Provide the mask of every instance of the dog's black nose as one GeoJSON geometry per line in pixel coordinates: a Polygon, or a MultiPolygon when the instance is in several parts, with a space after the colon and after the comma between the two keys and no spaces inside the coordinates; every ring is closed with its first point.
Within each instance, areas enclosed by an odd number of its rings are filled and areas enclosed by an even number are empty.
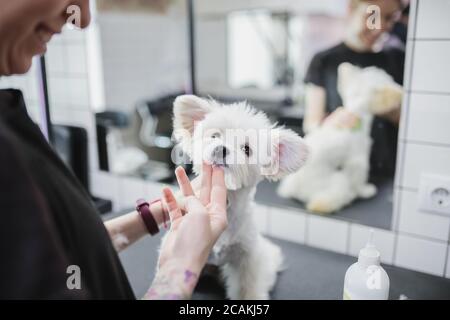
{"type": "Polygon", "coordinates": [[[216,146],[213,151],[214,158],[219,159],[225,159],[228,154],[229,154],[229,150],[224,146],[216,146]]]}

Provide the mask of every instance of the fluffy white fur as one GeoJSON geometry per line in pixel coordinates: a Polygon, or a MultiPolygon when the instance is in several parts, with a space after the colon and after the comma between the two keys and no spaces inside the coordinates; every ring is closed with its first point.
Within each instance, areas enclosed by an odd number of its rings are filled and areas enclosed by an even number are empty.
{"type": "Polygon", "coordinates": [[[215,101],[203,99],[192,95],[185,95],[177,98],[174,103],[174,132],[183,149],[193,161],[195,173],[200,174],[202,160],[224,167],[226,184],[228,190],[227,199],[228,207],[227,212],[229,224],[227,229],[219,239],[213,250],[213,255],[220,268],[226,284],[227,294],[230,299],[268,299],[270,291],[275,283],[277,272],[281,270],[283,257],[280,249],[260,234],[254,222],[254,214],[258,214],[253,207],[253,199],[257,183],[264,178],[275,180],[287,174],[298,170],[305,161],[307,150],[302,138],[290,130],[274,127],[264,113],[257,111],[245,103],[222,105],[215,101]],[[255,136],[255,132],[267,133],[271,140],[269,145],[259,136],[255,136]],[[268,157],[261,156],[256,162],[257,155],[264,150],[272,151],[264,154],[268,157]],[[244,144],[250,148],[249,157],[245,153],[244,144]],[[224,158],[223,147],[228,150],[224,158]]]}
{"type": "Polygon", "coordinates": [[[310,150],[310,155],[305,165],[297,172],[284,178],[278,190],[279,196],[296,199],[305,202],[308,210],[323,214],[331,213],[339,210],[357,198],[369,198],[375,195],[377,191],[374,185],[368,183],[369,163],[371,144],[370,131],[374,115],[381,114],[391,111],[400,106],[402,97],[402,87],[395,83],[391,76],[382,70],[375,67],[370,67],[362,69],[347,63],[342,63],[338,69],[338,88],[343,101],[344,107],[360,119],[360,127],[355,130],[327,125],[322,126],[305,137],[305,141],[310,150]]]}

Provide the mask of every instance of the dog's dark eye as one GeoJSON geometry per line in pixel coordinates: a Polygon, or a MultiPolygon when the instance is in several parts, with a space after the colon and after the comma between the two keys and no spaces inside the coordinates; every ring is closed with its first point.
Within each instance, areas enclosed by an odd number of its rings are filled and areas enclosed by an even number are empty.
{"type": "Polygon", "coordinates": [[[219,133],[215,133],[211,135],[211,138],[214,139],[219,138],[220,134],[219,133]]]}
{"type": "Polygon", "coordinates": [[[247,158],[249,155],[250,157],[251,151],[250,147],[246,144],[247,145],[242,146],[242,151],[246,154],[247,158]]]}

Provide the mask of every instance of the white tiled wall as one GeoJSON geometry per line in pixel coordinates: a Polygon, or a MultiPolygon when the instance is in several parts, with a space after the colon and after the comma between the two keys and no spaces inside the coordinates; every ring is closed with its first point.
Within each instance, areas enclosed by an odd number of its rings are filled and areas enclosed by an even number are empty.
{"type": "Polygon", "coordinates": [[[449,232],[450,218],[448,217],[421,212],[418,208],[418,201],[417,192],[402,189],[399,202],[401,202],[399,218],[398,231],[405,233],[419,235],[432,239],[437,240],[447,241],[449,237],[449,232]]]}
{"type": "MultiPolygon", "coordinates": [[[[450,41],[446,40],[436,40],[422,39],[414,40],[415,41],[414,46],[413,65],[411,83],[411,90],[421,92],[446,93],[450,93],[448,85],[450,81],[450,64],[445,63],[450,55],[450,41]],[[433,56],[433,60],[429,58],[433,56]]],[[[419,26],[427,21],[417,21],[417,26],[419,26]]],[[[419,6],[419,12],[421,9],[419,6]]]]}
{"type": "Polygon", "coordinates": [[[409,108],[409,120],[406,126],[407,128],[407,134],[402,135],[402,138],[412,141],[439,144],[450,146],[450,127],[448,121],[450,117],[450,95],[440,94],[442,95],[417,93],[411,93],[409,97],[410,99],[408,106],[409,108]]]}
{"type": "Polygon", "coordinates": [[[396,184],[396,208],[394,212],[393,231],[398,234],[394,252],[394,264],[400,266],[437,275],[449,277],[448,265],[450,218],[422,212],[418,209],[418,188],[422,174],[431,173],[450,177],[450,128],[448,124],[450,119],[450,64],[448,58],[450,54],[450,26],[448,16],[450,0],[438,0],[434,1],[418,0],[412,2],[412,27],[408,35],[410,49],[407,53],[405,83],[406,94],[401,122],[399,157],[396,184]]]}
{"type": "Polygon", "coordinates": [[[440,276],[444,276],[444,269],[446,258],[448,245],[444,242],[436,242],[402,234],[398,234],[398,239],[394,264],[403,267],[440,276]]]}
{"type": "Polygon", "coordinates": [[[415,37],[418,39],[450,39],[450,20],[447,15],[450,11],[450,2],[447,0],[437,0],[429,1],[425,0],[420,2],[420,5],[417,16],[417,20],[420,22],[417,26],[415,37]]]}
{"type": "Polygon", "coordinates": [[[269,214],[268,233],[270,235],[281,239],[298,243],[305,243],[306,239],[306,214],[300,213],[293,214],[289,210],[285,210],[277,208],[270,208],[269,214]]]}
{"type": "Polygon", "coordinates": [[[162,95],[186,90],[189,66],[188,59],[188,39],[185,1],[180,1],[173,4],[167,14],[115,13],[100,13],[98,17],[103,62],[105,96],[107,108],[120,109],[127,112],[132,110],[137,102],[142,99],[152,99],[162,95]]]}
{"type": "Polygon", "coordinates": [[[403,174],[400,182],[401,186],[414,189],[418,189],[421,174],[425,172],[440,175],[450,176],[450,151],[449,147],[441,146],[426,143],[424,144],[413,141],[400,142],[405,144],[405,152],[403,166],[403,174]]]}
{"type": "Polygon", "coordinates": [[[346,253],[347,251],[349,228],[349,223],[328,218],[311,215],[308,218],[308,229],[307,233],[306,244],[316,247],[342,253],[346,253]]]}

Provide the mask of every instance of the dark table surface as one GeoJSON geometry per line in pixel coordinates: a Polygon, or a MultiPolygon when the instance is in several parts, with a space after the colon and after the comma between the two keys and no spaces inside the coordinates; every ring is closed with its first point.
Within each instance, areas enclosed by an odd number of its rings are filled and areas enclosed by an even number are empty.
{"type": "MultiPolygon", "coordinates": [[[[288,268],[280,274],[276,285],[272,293],[272,299],[342,299],[343,284],[345,272],[350,265],[355,262],[356,258],[289,242],[272,239],[275,243],[281,246],[288,268]]],[[[410,299],[450,299],[450,279],[429,275],[392,266],[384,265],[391,281],[390,299],[399,299],[400,295],[404,295],[410,299]]],[[[154,275],[157,258],[157,250],[161,239],[161,235],[154,237],[146,237],[120,254],[121,259],[137,298],[142,297],[148,288],[154,275]]],[[[224,299],[224,289],[215,276],[207,275],[201,278],[192,299],[224,299]]],[[[106,215],[105,219],[109,218],[113,215],[106,215]]]]}

